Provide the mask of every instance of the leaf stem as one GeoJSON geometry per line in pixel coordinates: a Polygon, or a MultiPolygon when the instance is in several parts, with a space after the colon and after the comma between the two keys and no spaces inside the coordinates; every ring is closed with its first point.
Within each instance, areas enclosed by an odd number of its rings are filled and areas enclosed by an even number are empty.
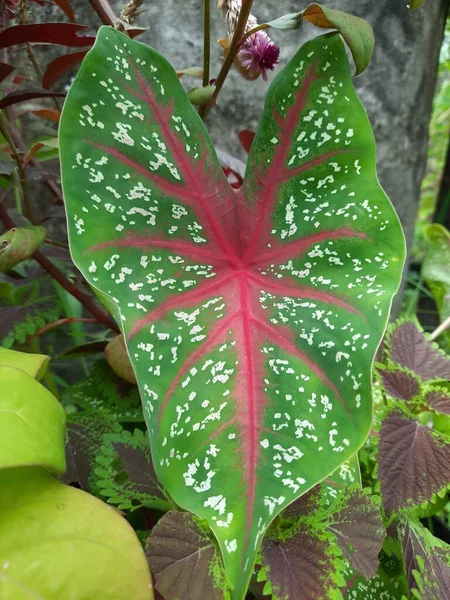
{"type": "Polygon", "coordinates": [[[80,322],[89,323],[97,322],[97,319],[89,318],[85,318],[71,317],[69,318],[62,318],[58,320],[52,322],[45,325],[39,329],[29,338],[29,342],[42,335],[54,328],[67,324],[80,322]]]}
{"type": "Polygon", "coordinates": [[[225,59],[216,81],[214,93],[209,103],[201,107],[199,113],[203,120],[206,117],[210,109],[216,104],[217,98],[229,73],[240,47],[241,39],[244,33],[245,29],[251,10],[253,4],[253,0],[243,0],[239,16],[228,53],[225,59]]]}
{"type": "Polygon", "coordinates": [[[0,129],[6,141],[10,148],[14,158],[17,164],[21,190],[25,217],[33,224],[37,224],[38,222],[30,201],[28,193],[28,188],[26,178],[26,166],[18,148],[17,148],[9,129],[9,124],[2,111],[0,111],[0,129]]]}
{"type": "Polygon", "coordinates": [[[450,327],[450,316],[442,322],[431,334],[430,336],[430,340],[433,341],[438,337],[446,330],[450,327]]]}
{"type": "Polygon", "coordinates": [[[203,46],[203,85],[204,87],[209,85],[210,73],[210,54],[211,38],[210,23],[211,17],[210,4],[211,0],[203,0],[203,31],[204,35],[203,46]]]}
{"type": "MultiPolygon", "coordinates": [[[[63,205],[63,198],[61,189],[49,176],[38,161],[33,158],[27,162],[30,166],[40,171],[41,176],[44,183],[50,191],[57,199],[59,205],[63,205]]],[[[16,148],[26,155],[28,151],[26,145],[17,129],[13,124],[13,118],[11,115],[11,106],[5,110],[11,116],[8,120],[9,129],[9,133],[16,148]]]]}
{"type": "MultiPolygon", "coordinates": [[[[37,250],[32,256],[56,281],[82,304],[88,312],[94,316],[96,320],[119,334],[121,332],[112,317],[98,306],[91,297],[79,290],[77,286],[68,279],[63,272],[58,269],[43,253],[37,250]]],[[[6,210],[2,202],[0,202],[0,219],[8,229],[14,228],[16,226],[6,210]]]]}
{"type": "Polygon", "coordinates": [[[109,0],[88,0],[101,20],[103,24],[115,27],[118,19],[108,1],[109,0]]]}

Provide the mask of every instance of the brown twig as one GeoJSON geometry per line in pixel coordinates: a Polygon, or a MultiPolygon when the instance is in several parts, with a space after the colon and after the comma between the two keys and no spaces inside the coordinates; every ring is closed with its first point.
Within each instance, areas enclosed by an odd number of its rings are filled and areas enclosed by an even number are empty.
{"type": "MultiPolygon", "coordinates": [[[[32,256],[59,284],[82,304],[88,312],[92,314],[98,322],[119,333],[121,332],[112,317],[98,306],[91,297],[79,290],[77,286],[68,279],[41,251],[37,250],[32,256]]],[[[16,225],[6,210],[0,198],[0,219],[7,228],[12,230],[16,225]]]]}
{"type": "Polygon", "coordinates": [[[6,141],[10,148],[18,169],[24,213],[26,217],[31,223],[36,224],[38,222],[33,210],[28,194],[28,188],[26,178],[26,167],[20,149],[17,148],[12,137],[8,120],[4,116],[2,111],[0,111],[0,130],[5,138],[6,141]]]}
{"type": "Polygon", "coordinates": [[[212,97],[209,103],[200,107],[199,113],[203,120],[207,115],[210,109],[216,104],[217,98],[221,90],[235,59],[240,47],[241,39],[245,31],[245,29],[253,4],[253,0],[243,0],[239,16],[230,46],[229,50],[218,76],[215,85],[215,89],[212,97]]]}
{"type": "Polygon", "coordinates": [[[91,5],[92,6],[103,23],[110,26],[115,27],[118,19],[108,1],[109,0],[89,0],[91,5]]]}
{"type": "Polygon", "coordinates": [[[93,323],[97,322],[97,319],[87,318],[80,318],[73,317],[69,318],[62,318],[47,324],[41,328],[36,331],[33,335],[28,338],[28,342],[30,342],[36,338],[44,334],[54,328],[72,323],[80,322],[89,323],[93,323]]]}

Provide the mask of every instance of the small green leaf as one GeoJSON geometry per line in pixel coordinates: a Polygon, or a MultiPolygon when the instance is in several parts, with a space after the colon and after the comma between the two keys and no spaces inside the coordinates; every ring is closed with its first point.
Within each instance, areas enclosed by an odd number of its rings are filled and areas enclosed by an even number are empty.
{"type": "Polygon", "coordinates": [[[413,10],[420,7],[423,4],[424,0],[411,0],[409,5],[408,7],[412,10],[413,10]]]}
{"type": "Polygon", "coordinates": [[[203,68],[201,67],[191,67],[186,69],[178,70],[177,73],[178,77],[186,76],[190,76],[190,77],[202,79],[203,77],[203,68]]]}
{"type": "Polygon", "coordinates": [[[8,271],[19,263],[28,258],[36,251],[43,242],[46,236],[45,229],[39,226],[28,226],[30,227],[12,228],[0,237],[0,272],[8,271]]]}
{"type": "Polygon", "coordinates": [[[93,410],[115,416],[119,422],[139,422],[144,420],[140,398],[137,387],[119,378],[108,365],[106,360],[100,359],[95,362],[90,375],[65,389],[62,397],[65,405],[72,404],[86,410],[93,410]]]}
{"type": "Polygon", "coordinates": [[[55,472],[61,472],[65,471],[64,441],[66,418],[64,410],[51,393],[29,375],[20,369],[7,366],[0,366],[1,395],[0,400],[0,470],[8,467],[41,466],[55,472]]]}
{"type": "Polygon", "coordinates": [[[144,554],[139,541],[128,523],[115,511],[97,499],[80,490],[62,484],[42,469],[35,468],[7,469],[0,472],[0,582],[3,600],[15,600],[44,598],[48,600],[85,600],[90,599],[113,600],[153,600],[151,580],[144,554]]]}
{"type": "Polygon", "coordinates": [[[211,99],[214,93],[215,89],[215,85],[209,85],[207,86],[194,88],[189,91],[187,95],[192,104],[197,105],[204,105],[208,103],[211,99]]]}
{"type": "Polygon", "coordinates": [[[0,347],[0,366],[6,366],[25,371],[30,376],[38,381],[43,377],[46,371],[50,358],[49,356],[37,354],[32,354],[14,351],[6,348],[0,347]]]}
{"type": "Polygon", "coordinates": [[[427,285],[430,289],[438,308],[441,321],[443,321],[450,316],[450,233],[446,228],[438,224],[432,224],[426,228],[425,234],[426,246],[426,251],[422,267],[422,276],[427,285]]]}
{"type": "Polygon", "coordinates": [[[306,8],[303,12],[303,18],[318,27],[328,29],[337,29],[344,39],[349,47],[353,57],[356,67],[356,75],[360,74],[366,69],[370,62],[374,48],[374,36],[373,31],[369,23],[365,20],[352,15],[313,3],[306,8]]]}
{"type": "Polygon", "coordinates": [[[302,26],[303,22],[303,11],[295,13],[290,13],[286,14],[279,18],[274,20],[267,23],[267,25],[273,28],[286,31],[298,29],[302,26]]]}

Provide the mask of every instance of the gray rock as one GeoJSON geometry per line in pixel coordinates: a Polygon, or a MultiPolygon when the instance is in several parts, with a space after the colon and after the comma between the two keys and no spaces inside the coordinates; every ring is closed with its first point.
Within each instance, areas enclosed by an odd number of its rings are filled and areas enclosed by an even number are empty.
{"type": "MultiPolygon", "coordinates": [[[[355,79],[355,84],[371,120],[378,146],[378,166],[380,181],[396,207],[403,224],[408,243],[411,244],[419,197],[421,181],[425,166],[428,135],[428,126],[436,77],[436,69],[449,0],[426,0],[422,8],[414,11],[407,10],[406,0],[324,0],[323,4],[362,16],[375,28],[376,48],[372,63],[365,73],[355,79]]],[[[167,57],[177,69],[202,64],[202,0],[147,0],[136,24],[150,28],[140,39],[149,44],[167,57]]],[[[231,72],[217,103],[206,121],[216,146],[244,160],[245,156],[238,139],[240,129],[256,129],[261,116],[267,84],[260,80],[248,83],[235,72],[231,72]]],[[[272,37],[281,47],[281,66],[286,63],[304,41],[321,31],[305,23],[301,31],[289,32],[271,32],[272,37]]],[[[291,0],[278,3],[272,8],[269,2],[255,2],[254,13],[261,23],[286,13],[298,11],[304,6],[291,0]]],[[[87,0],[71,0],[80,22],[96,26],[100,23],[87,0]]],[[[220,11],[213,10],[212,42],[225,36],[225,28],[220,11]]],[[[221,48],[213,43],[211,77],[219,72],[221,61],[221,48]]],[[[123,4],[114,0],[112,4],[118,14],[123,4]]]]}

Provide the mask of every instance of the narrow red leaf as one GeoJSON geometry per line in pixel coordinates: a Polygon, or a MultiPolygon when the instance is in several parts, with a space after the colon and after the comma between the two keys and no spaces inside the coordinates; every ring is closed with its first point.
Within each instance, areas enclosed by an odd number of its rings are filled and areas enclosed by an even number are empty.
{"type": "Polygon", "coordinates": [[[251,152],[250,151],[251,146],[255,136],[255,132],[254,132],[247,130],[243,130],[239,132],[239,138],[242,146],[247,153],[251,152]]]}
{"type": "Polygon", "coordinates": [[[77,35],[83,30],[87,29],[87,25],[80,25],[72,23],[43,23],[37,24],[18,25],[6,28],[0,32],[0,49],[23,43],[48,43],[71,47],[85,47],[93,45],[96,37],[89,35],[77,35]]]}
{"type": "Polygon", "coordinates": [[[60,118],[60,114],[59,111],[50,109],[38,109],[40,110],[36,110],[32,111],[34,115],[40,118],[48,120],[54,122],[58,123],[60,118]]]}
{"type": "Polygon", "coordinates": [[[9,106],[23,102],[39,98],[60,97],[65,97],[66,94],[61,92],[56,92],[44,90],[18,90],[20,91],[13,92],[7,95],[0,100],[0,109],[3,109],[9,106]]]}
{"type": "Polygon", "coordinates": [[[79,52],[71,53],[61,56],[59,56],[53,60],[48,64],[42,80],[42,85],[44,89],[50,89],[58,79],[70,69],[80,63],[83,59],[87,52],[88,51],[81,51],[79,52]]]}

